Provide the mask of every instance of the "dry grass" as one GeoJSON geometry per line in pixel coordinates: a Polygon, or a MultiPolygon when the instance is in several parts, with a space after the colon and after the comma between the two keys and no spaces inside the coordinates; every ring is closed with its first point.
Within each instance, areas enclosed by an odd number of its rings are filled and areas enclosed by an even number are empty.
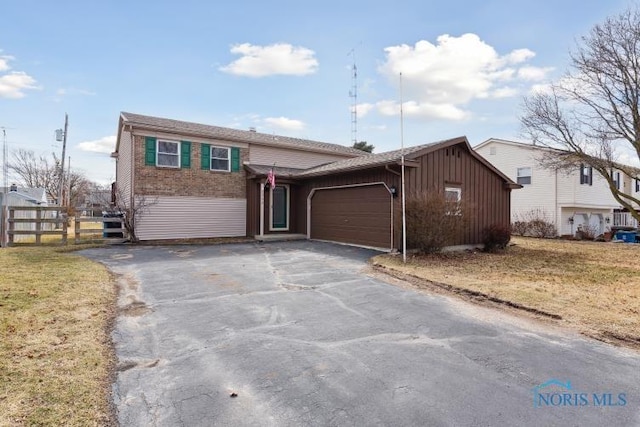
{"type": "MultiPolygon", "coordinates": [[[[80,235],[80,244],[91,242],[102,241],[103,237],[103,222],[88,222],[81,222],[80,225],[81,230],[100,230],[95,232],[85,232],[80,235]]],[[[60,234],[46,235],[41,235],[41,243],[44,245],[62,245],[62,229],[58,229],[60,234]]],[[[25,235],[19,237],[19,240],[16,240],[15,246],[27,245],[31,245],[35,243],[36,239],[35,235],[25,235]]],[[[68,229],[68,244],[72,245],[75,244],[75,223],[72,217],[68,229]]]]}
{"type": "Polygon", "coordinates": [[[605,340],[622,340],[633,346],[640,347],[640,245],[565,241],[527,238],[515,238],[511,241],[517,244],[503,254],[493,254],[474,252],[455,253],[412,257],[405,266],[398,257],[379,256],[374,259],[374,264],[427,280],[485,294],[489,296],[562,317],[562,323],[578,328],[586,334],[605,340]]]}
{"type": "Polygon", "coordinates": [[[0,425],[104,425],[112,422],[109,401],[110,379],[113,359],[108,329],[113,316],[116,293],[111,277],[102,265],[70,253],[61,252],[53,248],[7,248],[0,251],[0,425]]]}

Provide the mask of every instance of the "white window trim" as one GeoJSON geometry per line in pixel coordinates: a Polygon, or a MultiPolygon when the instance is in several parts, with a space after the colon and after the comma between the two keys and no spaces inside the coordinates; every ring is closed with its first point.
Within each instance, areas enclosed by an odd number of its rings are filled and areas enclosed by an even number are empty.
{"type": "Polygon", "coordinates": [[[210,166],[210,170],[220,172],[231,172],[231,147],[217,146],[211,145],[209,154],[210,162],[209,160],[210,166]],[[220,160],[227,160],[227,169],[213,169],[213,159],[220,160]],[[213,157],[213,149],[225,149],[227,152],[227,157],[226,159],[218,157],[213,157]]]}
{"type": "Polygon", "coordinates": [[[276,184],[276,187],[286,187],[286,203],[287,207],[286,216],[286,227],[282,228],[273,228],[273,188],[270,188],[270,200],[269,207],[270,205],[269,213],[270,211],[269,220],[269,231],[289,231],[290,227],[290,186],[287,184],[276,184]]]}
{"type": "Polygon", "coordinates": [[[532,167],[517,167],[516,170],[516,182],[521,185],[531,185],[532,183],[532,167]],[[518,182],[520,178],[526,178],[528,177],[529,179],[529,183],[525,183],[525,184],[518,182]],[[528,169],[529,174],[527,175],[520,175],[521,171],[525,170],[528,169]]]}
{"type": "Polygon", "coordinates": [[[180,169],[181,167],[181,142],[177,141],[173,141],[168,139],[156,139],[156,167],[180,169]],[[168,155],[175,155],[172,153],[160,152],[160,142],[175,144],[177,145],[177,154],[178,162],[176,166],[170,165],[163,165],[159,164],[159,154],[168,155]]]}
{"type": "Polygon", "coordinates": [[[457,193],[457,198],[456,202],[460,202],[461,201],[461,197],[462,189],[459,187],[445,187],[445,197],[447,192],[453,192],[457,193]]]}

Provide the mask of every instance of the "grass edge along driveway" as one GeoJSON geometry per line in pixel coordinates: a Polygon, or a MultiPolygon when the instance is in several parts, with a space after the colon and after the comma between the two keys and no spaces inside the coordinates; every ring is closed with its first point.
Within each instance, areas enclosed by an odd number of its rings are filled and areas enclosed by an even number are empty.
{"type": "Polygon", "coordinates": [[[482,300],[499,301],[535,312],[547,313],[547,317],[559,319],[561,324],[575,328],[587,336],[640,349],[640,245],[525,238],[518,237],[512,239],[513,246],[503,253],[494,254],[472,251],[411,256],[405,266],[399,256],[381,255],[372,258],[373,265],[390,273],[399,273],[409,278],[420,279],[412,281],[415,286],[433,289],[434,285],[444,289],[482,300]]]}
{"type": "Polygon", "coordinates": [[[45,247],[0,249],[0,425],[109,425],[114,423],[110,395],[111,377],[115,360],[110,338],[111,323],[114,319],[117,293],[114,281],[104,266],[59,248],[45,247]]]}

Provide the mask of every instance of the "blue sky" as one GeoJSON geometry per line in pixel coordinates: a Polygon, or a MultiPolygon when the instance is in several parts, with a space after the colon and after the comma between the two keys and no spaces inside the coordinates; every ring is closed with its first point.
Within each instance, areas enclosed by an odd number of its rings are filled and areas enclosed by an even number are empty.
{"type": "Polygon", "coordinates": [[[352,66],[355,58],[358,74],[358,138],[375,145],[377,153],[400,147],[399,75],[402,71],[402,98],[404,102],[404,141],[406,146],[466,135],[473,146],[491,137],[520,140],[518,116],[522,98],[533,88],[561,77],[568,65],[568,52],[592,26],[634,4],[631,0],[475,1],[279,1],[111,1],[23,0],[3,2],[0,29],[0,126],[6,128],[9,151],[24,148],[43,154],[62,151],[53,131],[63,126],[65,112],[69,114],[68,152],[72,168],[103,184],[115,180],[115,165],[109,154],[114,148],[119,111],[125,111],[243,129],[255,126],[258,131],[351,145],[352,66]]]}

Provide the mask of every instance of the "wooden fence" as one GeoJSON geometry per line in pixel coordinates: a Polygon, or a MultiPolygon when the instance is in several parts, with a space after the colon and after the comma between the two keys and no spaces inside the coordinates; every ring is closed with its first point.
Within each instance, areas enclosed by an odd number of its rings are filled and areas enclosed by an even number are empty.
{"type": "Polygon", "coordinates": [[[127,236],[122,217],[115,216],[111,217],[95,217],[81,216],[82,208],[76,209],[77,215],[69,218],[67,207],[8,206],[8,225],[6,241],[8,246],[27,245],[38,245],[54,243],[65,245],[69,243],[69,229],[72,222],[74,226],[72,236],[75,244],[91,241],[125,241],[127,236]],[[35,236],[34,241],[18,241],[18,236],[35,236]],[[43,236],[60,236],[59,240],[55,243],[49,239],[43,240],[43,236]],[[100,223],[100,227],[88,228],[82,225],[89,223],[100,223]]]}

